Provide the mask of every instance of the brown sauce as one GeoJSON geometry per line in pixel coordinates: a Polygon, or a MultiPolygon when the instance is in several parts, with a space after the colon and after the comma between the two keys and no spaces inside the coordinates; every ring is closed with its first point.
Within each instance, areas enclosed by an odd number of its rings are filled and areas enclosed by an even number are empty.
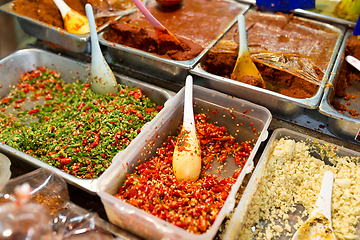
{"type": "MultiPolygon", "coordinates": [[[[264,14],[255,12],[250,12],[245,15],[248,38],[248,43],[250,54],[261,49],[275,52],[295,54],[301,54],[310,59],[319,80],[321,81],[326,70],[338,37],[337,33],[330,32],[326,30],[322,30],[316,25],[293,18],[292,15],[282,14],[264,14]]],[[[317,85],[287,72],[279,70],[259,62],[253,59],[265,82],[265,88],[272,91],[291,97],[303,99],[313,97],[319,89],[317,85]]],[[[220,43],[221,47],[215,46],[207,55],[202,64],[205,71],[225,77],[230,78],[238,55],[238,41],[237,24],[235,24],[224,37],[220,43]],[[228,48],[224,51],[224,42],[228,44],[232,42],[232,49],[228,48]]],[[[259,86],[256,82],[253,84],[249,81],[248,84],[259,86]]]]}
{"type": "Polygon", "coordinates": [[[141,12],[137,12],[128,16],[121,18],[117,23],[111,22],[109,31],[104,34],[104,38],[110,41],[160,55],[166,58],[170,58],[176,60],[187,60],[196,57],[202,50],[206,46],[219,36],[222,32],[230,23],[242,10],[239,4],[233,2],[213,0],[184,0],[182,3],[171,7],[165,7],[154,1],[150,2],[146,7],[154,16],[160,22],[183,43],[187,45],[191,50],[185,49],[168,53],[164,54],[158,53],[157,39],[154,30],[154,28],[141,12]]]}

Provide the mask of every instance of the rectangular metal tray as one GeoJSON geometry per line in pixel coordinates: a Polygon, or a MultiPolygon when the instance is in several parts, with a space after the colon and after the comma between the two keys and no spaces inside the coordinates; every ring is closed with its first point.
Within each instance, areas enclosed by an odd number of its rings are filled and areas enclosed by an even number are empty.
{"type": "MultiPolygon", "coordinates": [[[[282,138],[288,138],[297,141],[295,142],[304,141],[311,149],[310,155],[326,162],[324,164],[329,164],[326,154],[318,154],[325,149],[337,149],[333,152],[339,157],[345,157],[343,156],[356,157],[360,162],[360,153],[354,151],[334,144],[329,143],[307,135],[283,128],[279,128],[274,131],[270,138],[250,179],[240,201],[235,210],[225,230],[225,234],[222,239],[225,240],[236,239],[241,233],[240,231],[244,226],[252,201],[261,181],[263,175],[269,160],[269,156],[271,148],[275,141],[282,138]]],[[[294,212],[289,212],[289,222],[293,219],[297,219],[296,216],[299,216],[299,211],[294,212]]],[[[286,237],[283,236],[280,238],[275,239],[291,239],[291,237],[286,237]]]]}
{"type": "MultiPolygon", "coordinates": [[[[84,34],[79,35],[70,33],[63,29],[58,28],[37,20],[29,17],[20,15],[13,11],[12,6],[13,1],[12,1],[0,6],[0,11],[10,15],[17,18],[21,27],[25,33],[36,38],[59,46],[59,49],[63,48],[66,50],[77,53],[90,53],[91,48],[90,41],[90,33],[84,34]]],[[[116,19],[121,17],[123,15],[127,14],[136,10],[135,8],[128,10],[124,11],[121,15],[117,16],[116,19]]],[[[98,28],[98,32],[102,31],[108,24],[107,22],[98,28]]]]}
{"type": "Polygon", "coordinates": [[[218,90],[218,91],[229,94],[235,97],[239,97],[264,106],[270,110],[274,116],[287,119],[298,117],[303,112],[304,108],[313,109],[317,108],[321,99],[325,85],[331,73],[332,68],[345,31],[344,27],[338,27],[324,23],[299,17],[294,17],[312,23],[325,29],[331,30],[339,33],[339,35],[332,55],[328,66],[317,92],[312,98],[300,99],[290,97],[265,89],[260,88],[230,79],[206,72],[202,67],[202,62],[198,63],[195,68],[190,70],[191,73],[200,77],[204,81],[204,85],[209,88],[218,90]]]}
{"type": "MultiPolygon", "coordinates": [[[[196,103],[194,107],[194,113],[204,113],[209,115],[209,122],[215,123],[219,126],[225,126],[229,133],[234,136],[237,142],[250,141],[253,149],[244,167],[232,188],[230,193],[211,228],[207,232],[200,234],[194,234],[187,231],[148,213],[113,196],[124,181],[127,173],[132,173],[135,167],[152,157],[156,155],[156,150],[169,135],[174,135],[182,121],[183,117],[183,109],[185,88],[182,88],[171,100],[167,102],[166,106],[159,114],[161,117],[154,119],[152,126],[146,129],[142,138],[136,138],[116,161],[109,168],[99,179],[98,193],[104,205],[108,218],[110,222],[145,239],[189,239],[198,240],[213,239],[224,217],[233,209],[235,202],[235,196],[246,174],[252,171],[253,167],[253,160],[258,149],[261,143],[267,139],[268,135],[267,129],[272,119],[271,113],[264,107],[202,87],[194,85],[193,91],[194,101],[196,103]],[[216,114],[210,114],[215,110],[219,112],[216,114]],[[254,125],[256,131],[252,130],[254,125]]],[[[212,169],[206,170],[210,173],[217,175],[221,179],[231,176],[238,167],[234,162],[234,156],[227,155],[226,166],[220,173],[217,171],[220,164],[216,160],[212,164],[212,169]]]]}
{"type": "MultiPolygon", "coordinates": [[[[99,34],[99,42],[103,45],[107,46],[111,58],[118,62],[119,64],[144,73],[157,78],[170,80],[176,82],[183,82],[189,73],[189,69],[193,68],[196,64],[223,34],[225,32],[231,27],[236,20],[236,18],[234,18],[225,29],[223,29],[219,35],[196,57],[190,60],[184,61],[177,61],[169,59],[162,58],[147,52],[105,40],[102,33],[99,34]]],[[[239,13],[241,14],[245,13],[249,9],[250,5],[240,3],[236,3],[244,9],[239,13]]]]}
{"type": "MultiPolygon", "coordinates": [[[[333,70],[334,74],[330,77],[328,86],[326,85],[324,92],[319,108],[319,112],[324,115],[328,117],[327,124],[327,128],[334,134],[342,138],[355,142],[360,143],[360,119],[355,118],[348,114],[343,114],[337,111],[331,104],[335,98],[335,93],[337,85],[337,81],[340,69],[344,60],[344,53],[346,44],[346,40],[351,36],[353,32],[352,30],[348,30],[345,35],[334,66],[333,70]]],[[[353,80],[353,85],[349,86],[347,92],[354,94],[358,94],[360,87],[360,83],[353,80]]],[[[351,108],[355,109],[360,112],[359,98],[357,98],[357,102],[352,101],[351,108]]],[[[346,105],[347,100],[337,98],[342,104],[346,105]]]]}
{"type": "MultiPolygon", "coordinates": [[[[60,73],[62,78],[66,82],[74,82],[77,78],[81,81],[86,81],[89,76],[90,68],[88,64],[79,62],[72,59],[63,57],[40,49],[30,48],[32,49],[27,49],[19,50],[0,60],[0,82],[2,86],[0,89],[0,98],[5,97],[9,92],[12,86],[18,83],[20,79],[20,73],[24,73],[35,69],[38,67],[46,67],[60,73]]],[[[7,145],[0,144],[0,151],[7,155],[10,155],[17,159],[34,166],[48,169],[55,172],[65,179],[69,183],[87,191],[92,194],[96,194],[96,185],[99,179],[81,179],[66,173],[57,168],[50,165],[42,161],[15,149],[7,145]]],[[[158,104],[164,105],[166,101],[173,97],[175,93],[153,85],[119,74],[115,74],[118,83],[141,89],[142,92],[158,104]]],[[[141,136],[142,132],[137,136],[141,136]]]]}

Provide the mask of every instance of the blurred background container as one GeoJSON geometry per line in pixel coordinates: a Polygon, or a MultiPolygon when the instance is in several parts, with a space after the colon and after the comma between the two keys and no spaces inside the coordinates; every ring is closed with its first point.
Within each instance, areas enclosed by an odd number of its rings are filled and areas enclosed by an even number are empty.
{"type": "MultiPolygon", "coordinates": [[[[15,50],[24,46],[29,43],[33,43],[37,40],[35,38],[28,35],[23,31],[19,25],[17,20],[13,17],[7,14],[0,12],[0,49],[0,59],[7,55],[11,53],[15,50]]],[[[10,0],[0,0],[0,6],[6,3],[10,0]]]]}

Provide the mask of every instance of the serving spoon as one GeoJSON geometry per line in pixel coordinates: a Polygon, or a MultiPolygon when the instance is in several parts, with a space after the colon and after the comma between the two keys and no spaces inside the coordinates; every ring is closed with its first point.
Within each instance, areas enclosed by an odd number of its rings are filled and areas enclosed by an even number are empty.
{"type": "Polygon", "coordinates": [[[184,49],[181,42],[165,27],[153,16],[143,4],[140,0],[132,0],[133,2],[148,20],[151,23],[155,30],[157,36],[158,44],[158,50],[159,54],[164,54],[169,50],[181,50],[183,51],[184,49]]]}
{"type": "Polygon", "coordinates": [[[349,55],[345,57],[346,61],[358,70],[360,71],[360,61],[356,58],[352,56],[349,55]]]}
{"type": "Polygon", "coordinates": [[[86,4],[85,7],[87,17],[89,21],[91,41],[91,56],[92,54],[90,71],[91,79],[91,87],[94,92],[104,95],[109,94],[117,94],[118,92],[117,84],[116,79],[113,73],[102,54],[98,40],[97,31],[94,18],[92,6],[90,4],[86,4]]]}
{"type": "Polygon", "coordinates": [[[196,132],[194,116],[193,109],[193,79],[191,75],[188,75],[186,79],[185,90],[184,104],[184,108],[183,125],[176,144],[173,155],[173,166],[174,174],[178,181],[185,180],[190,180],[194,181],[198,179],[201,169],[201,152],[200,143],[196,132]]]}
{"type": "Polygon", "coordinates": [[[231,75],[235,77],[237,79],[241,79],[242,77],[251,76],[255,78],[261,79],[261,82],[265,83],[264,82],[261,75],[252,60],[250,56],[248,48],[246,31],[244,15],[238,15],[237,18],[238,25],[239,31],[239,49],[238,56],[236,61],[235,66],[231,75]]]}
{"type": "Polygon", "coordinates": [[[332,171],[326,171],[324,175],[322,184],[320,192],[314,209],[307,221],[304,222],[301,226],[296,232],[292,239],[293,240],[319,239],[336,240],[336,238],[332,229],[331,220],[331,200],[333,184],[333,175],[332,171]]]}
{"type": "Polygon", "coordinates": [[[62,16],[65,28],[68,32],[76,34],[83,34],[88,33],[90,32],[88,20],[87,18],[69,7],[63,0],[53,0],[55,4],[58,8],[62,16]]]}

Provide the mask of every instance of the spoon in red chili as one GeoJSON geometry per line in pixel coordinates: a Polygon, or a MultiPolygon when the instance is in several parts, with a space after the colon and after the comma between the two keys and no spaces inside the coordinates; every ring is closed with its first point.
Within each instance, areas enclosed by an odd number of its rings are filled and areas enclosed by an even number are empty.
{"type": "Polygon", "coordinates": [[[183,51],[184,49],[181,42],[166,28],[153,16],[143,4],[140,0],[132,0],[133,2],[153,26],[155,30],[158,40],[158,53],[161,54],[165,54],[167,51],[172,50],[178,50],[183,51]]]}
{"type": "Polygon", "coordinates": [[[201,171],[201,151],[199,139],[198,140],[195,124],[193,108],[193,79],[191,75],[188,75],[186,79],[185,89],[184,104],[183,126],[177,140],[173,155],[173,168],[175,177],[178,181],[185,180],[189,180],[194,181],[198,179],[201,171]]]}

